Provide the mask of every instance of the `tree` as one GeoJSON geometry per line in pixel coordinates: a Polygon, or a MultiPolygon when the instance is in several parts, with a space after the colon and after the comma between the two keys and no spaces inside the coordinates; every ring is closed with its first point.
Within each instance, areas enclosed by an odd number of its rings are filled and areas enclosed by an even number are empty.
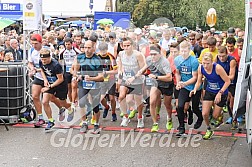
{"type": "Polygon", "coordinates": [[[209,8],[215,8],[217,12],[217,23],[215,27],[221,30],[225,30],[229,27],[239,27],[244,28],[245,20],[245,6],[244,1],[236,0],[229,0],[228,2],[225,0],[163,0],[118,0],[117,4],[118,8],[117,7],[118,11],[126,11],[131,12],[132,17],[137,26],[141,26],[151,24],[154,20],[160,17],[165,17],[171,20],[175,26],[186,26],[193,29],[198,25],[201,27],[205,27],[210,28],[206,24],[206,15],[209,8]]]}

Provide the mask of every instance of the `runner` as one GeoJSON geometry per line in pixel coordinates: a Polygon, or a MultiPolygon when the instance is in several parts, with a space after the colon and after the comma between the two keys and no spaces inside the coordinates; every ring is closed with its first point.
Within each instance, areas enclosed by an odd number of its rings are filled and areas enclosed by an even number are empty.
{"type": "Polygon", "coordinates": [[[203,139],[207,140],[211,138],[214,133],[209,123],[209,117],[210,109],[214,106],[213,116],[216,120],[218,118],[222,110],[222,109],[226,102],[228,93],[228,87],[230,84],[230,79],[221,65],[214,63],[213,62],[213,57],[211,53],[205,53],[202,57],[202,65],[199,66],[198,71],[198,78],[194,88],[191,92],[190,95],[195,95],[197,91],[200,87],[202,83],[203,76],[206,77],[207,81],[206,91],[204,97],[203,96],[202,109],[202,114],[204,118],[204,120],[207,126],[207,129],[205,134],[203,137],[203,139]]]}
{"type": "MultiPolygon", "coordinates": [[[[36,123],[35,121],[34,127],[37,128],[42,127],[43,124],[45,124],[45,121],[43,117],[42,110],[42,104],[40,100],[41,90],[44,86],[44,83],[43,78],[40,71],[39,66],[40,53],[39,52],[42,48],[42,39],[41,35],[37,34],[33,34],[31,37],[31,42],[33,47],[29,50],[28,55],[28,59],[29,75],[30,77],[34,77],[34,79],[32,83],[32,97],[35,108],[37,112],[38,117],[38,121],[36,123]]],[[[66,108],[61,108],[59,103],[58,101],[54,99],[54,103],[60,108],[59,113],[64,113],[65,109],[66,108]]],[[[60,121],[63,121],[63,117],[62,118],[61,116],[60,121]]]]}
{"type": "MultiPolygon", "coordinates": [[[[119,95],[119,99],[121,110],[124,114],[121,124],[121,126],[127,126],[129,122],[129,118],[133,118],[138,111],[138,121],[137,128],[142,128],[144,127],[144,123],[142,113],[143,106],[142,97],[143,99],[142,94],[143,76],[141,75],[144,70],[142,69],[146,68],[145,59],[143,55],[139,52],[135,50],[133,50],[133,46],[134,44],[131,38],[126,38],[124,42],[123,40],[123,45],[124,51],[120,52],[117,59],[118,65],[119,70],[118,68],[119,79],[121,79],[121,82],[119,95]],[[137,111],[136,110],[131,111],[130,115],[128,117],[127,111],[127,107],[125,99],[127,94],[129,94],[133,96],[137,107],[137,111]]],[[[133,99],[132,97],[130,100],[133,99]]]]}
{"type": "MultiPolygon", "coordinates": [[[[234,57],[229,55],[228,56],[227,49],[225,46],[220,46],[218,49],[217,64],[219,64],[223,67],[226,72],[228,76],[231,81],[231,83],[228,88],[228,109],[230,117],[226,122],[228,124],[232,124],[232,129],[236,129],[237,127],[237,120],[233,120],[232,116],[234,115],[232,113],[233,109],[234,99],[236,83],[237,82],[238,70],[237,63],[234,57]]],[[[218,124],[222,123],[223,122],[219,122],[218,124]]]]}
{"type": "MultiPolygon", "coordinates": [[[[195,83],[197,81],[197,77],[198,61],[196,57],[189,54],[190,52],[190,45],[187,41],[183,41],[180,45],[180,55],[175,58],[174,62],[176,66],[176,76],[177,84],[176,89],[179,90],[178,101],[178,111],[177,109],[179,124],[179,129],[178,127],[179,132],[175,135],[179,137],[183,135],[184,135],[185,131],[184,119],[185,115],[184,112],[185,104],[191,100],[192,100],[192,106],[193,112],[197,115],[198,119],[194,125],[194,129],[198,129],[201,125],[203,120],[201,112],[199,109],[199,105],[201,93],[201,87],[198,88],[194,95],[195,96],[189,97],[190,91],[192,91],[195,83]]],[[[189,112],[189,120],[192,120],[193,114],[192,112],[189,112]]]]}
{"type": "Polygon", "coordinates": [[[153,122],[153,126],[152,127],[151,132],[156,132],[160,129],[159,128],[157,121],[157,117],[156,108],[158,104],[157,103],[158,99],[161,99],[161,94],[163,95],[164,99],[164,104],[166,108],[167,112],[167,121],[166,128],[167,130],[171,130],[173,126],[172,121],[172,107],[171,102],[172,98],[173,88],[174,85],[172,81],[171,69],[169,61],[164,57],[161,54],[161,48],[158,44],[154,44],[150,46],[150,54],[151,55],[146,58],[146,63],[150,72],[150,73],[146,78],[146,83],[147,85],[151,85],[150,94],[150,110],[153,122]]]}
{"type": "Polygon", "coordinates": [[[80,112],[81,110],[82,119],[80,131],[82,133],[86,133],[88,129],[88,124],[86,120],[85,109],[85,105],[89,104],[88,103],[88,93],[92,99],[92,106],[96,123],[95,121],[93,132],[94,134],[100,133],[99,124],[99,119],[100,115],[99,108],[101,94],[100,93],[100,83],[98,82],[103,82],[104,78],[103,77],[102,67],[101,64],[101,60],[99,56],[95,54],[95,49],[94,45],[91,40],[87,40],[84,45],[85,53],[79,54],[75,59],[74,64],[79,72],[80,74],[73,77],[77,77],[79,82],[78,86],[79,90],[78,92],[79,100],[80,112]]]}
{"type": "Polygon", "coordinates": [[[101,83],[101,102],[104,107],[103,118],[106,118],[109,110],[111,108],[112,110],[112,121],[116,121],[117,120],[116,111],[115,113],[116,108],[115,93],[116,86],[115,79],[115,74],[117,74],[117,68],[116,61],[113,55],[108,52],[108,44],[104,42],[101,42],[98,47],[100,51],[99,57],[100,55],[103,70],[104,78],[104,82],[101,83]],[[110,94],[109,95],[109,98],[111,103],[111,107],[107,104],[106,97],[105,99],[106,93],[110,94]]]}
{"type": "Polygon", "coordinates": [[[69,111],[67,121],[70,122],[72,121],[74,116],[74,112],[76,111],[77,101],[77,87],[75,82],[72,82],[72,75],[70,72],[70,70],[74,61],[74,59],[77,55],[81,53],[81,51],[74,47],[73,46],[73,41],[72,39],[67,37],[64,42],[65,42],[65,48],[60,54],[60,58],[59,62],[63,65],[64,65],[64,73],[66,80],[68,84],[68,97],[71,103],[72,103],[71,106],[72,109],[69,111]],[[74,88],[73,90],[71,89],[74,88]]]}
{"type": "Polygon", "coordinates": [[[69,110],[71,109],[70,107],[71,105],[66,102],[67,94],[67,83],[64,78],[62,66],[55,60],[51,58],[50,51],[44,48],[40,50],[40,56],[41,60],[39,62],[39,68],[40,66],[42,76],[44,80],[44,86],[41,90],[43,93],[43,101],[42,101],[44,109],[49,121],[46,126],[45,131],[48,132],[54,127],[54,120],[52,117],[52,113],[51,108],[49,102],[52,101],[53,97],[54,96],[60,100],[60,104],[69,110]]]}

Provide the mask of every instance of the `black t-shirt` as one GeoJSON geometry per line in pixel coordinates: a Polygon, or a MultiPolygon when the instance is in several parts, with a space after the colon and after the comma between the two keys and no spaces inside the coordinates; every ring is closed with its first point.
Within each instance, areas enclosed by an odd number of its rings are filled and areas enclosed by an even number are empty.
{"type": "Polygon", "coordinates": [[[48,80],[48,82],[52,84],[53,83],[58,79],[57,76],[57,74],[63,74],[63,70],[61,65],[54,59],[52,59],[50,63],[45,65],[42,64],[41,59],[39,62],[39,67],[42,69],[46,76],[48,80]]]}
{"type": "Polygon", "coordinates": [[[201,53],[204,48],[200,46],[198,44],[194,47],[193,51],[195,54],[196,58],[199,58],[201,53]]]}

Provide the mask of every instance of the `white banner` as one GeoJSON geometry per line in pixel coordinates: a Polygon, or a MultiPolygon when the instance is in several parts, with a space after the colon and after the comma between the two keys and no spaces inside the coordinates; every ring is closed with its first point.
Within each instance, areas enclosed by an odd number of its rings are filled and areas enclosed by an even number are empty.
{"type": "Polygon", "coordinates": [[[41,25],[42,9],[42,0],[24,0],[23,7],[23,30],[39,30],[41,29],[41,25]]]}

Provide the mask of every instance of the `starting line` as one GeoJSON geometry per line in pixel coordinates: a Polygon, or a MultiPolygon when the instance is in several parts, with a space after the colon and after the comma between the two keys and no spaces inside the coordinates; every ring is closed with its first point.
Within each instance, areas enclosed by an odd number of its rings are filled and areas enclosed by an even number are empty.
{"type": "MultiPolygon", "coordinates": [[[[133,131],[137,132],[141,131],[147,133],[151,133],[151,129],[149,128],[142,128],[142,129],[126,127],[99,127],[104,131],[119,131],[123,130],[128,131],[135,130],[133,131]]],[[[244,133],[236,133],[220,131],[214,131],[214,135],[216,136],[229,137],[237,137],[246,138],[246,134],[244,133]]],[[[14,127],[21,128],[34,128],[34,125],[32,124],[16,124],[12,126],[14,127]]],[[[54,128],[57,129],[69,129],[71,128],[76,129],[80,129],[80,126],[61,126],[55,125],[54,128]]],[[[202,131],[192,130],[191,129],[191,134],[195,135],[198,134],[204,135],[206,133],[202,131]]],[[[160,133],[169,133],[167,130],[161,129],[157,132],[160,133]]],[[[90,129],[94,128],[93,127],[93,125],[91,125],[87,127],[90,129]]],[[[177,133],[179,131],[174,129],[173,133],[177,133]]],[[[187,135],[188,134],[188,130],[186,130],[187,135]]],[[[41,127],[45,128],[45,125],[41,127]]]]}

